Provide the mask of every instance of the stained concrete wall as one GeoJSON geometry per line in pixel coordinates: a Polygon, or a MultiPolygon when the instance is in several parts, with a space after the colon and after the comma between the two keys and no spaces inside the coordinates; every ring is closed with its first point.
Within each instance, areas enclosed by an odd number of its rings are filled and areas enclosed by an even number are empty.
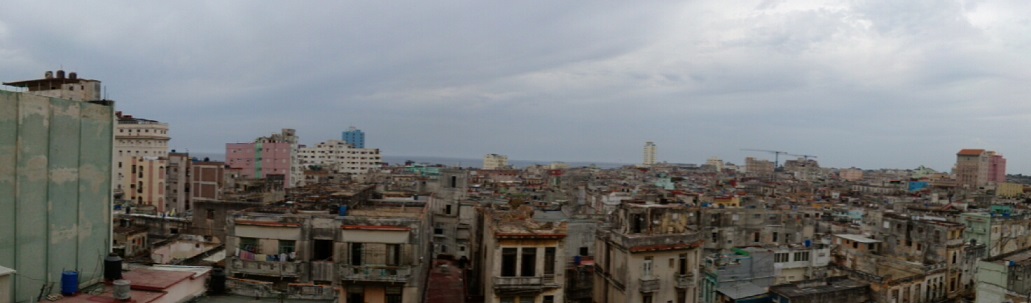
{"type": "Polygon", "coordinates": [[[66,100],[0,90],[0,265],[18,270],[14,280],[15,302],[28,302],[35,299],[44,284],[54,282],[53,292],[59,292],[62,270],[76,270],[80,272],[80,285],[87,285],[102,279],[102,261],[111,248],[111,184],[114,110],[112,102],[95,103],[66,100]]]}

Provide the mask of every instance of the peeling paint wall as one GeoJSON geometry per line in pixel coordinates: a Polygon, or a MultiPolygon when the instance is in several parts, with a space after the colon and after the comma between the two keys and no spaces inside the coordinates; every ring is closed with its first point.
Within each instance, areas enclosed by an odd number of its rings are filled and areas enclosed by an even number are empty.
{"type": "Polygon", "coordinates": [[[23,93],[0,91],[0,266],[11,267],[19,272],[14,282],[15,302],[27,302],[34,300],[45,283],[54,282],[53,292],[59,291],[62,270],[76,270],[80,272],[80,285],[86,285],[101,280],[103,259],[111,249],[111,173],[114,113],[113,104],[104,105],[52,98],[23,93]]]}

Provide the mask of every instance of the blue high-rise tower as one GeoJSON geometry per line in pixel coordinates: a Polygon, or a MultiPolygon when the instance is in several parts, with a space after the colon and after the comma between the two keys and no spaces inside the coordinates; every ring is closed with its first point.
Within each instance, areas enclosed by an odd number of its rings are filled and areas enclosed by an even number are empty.
{"type": "Polygon", "coordinates": [[[342,132],[342,140],[348,143],[354,148],[364,148],[364,133],[360,130],[352,126],[346,131],[342,132]]]}

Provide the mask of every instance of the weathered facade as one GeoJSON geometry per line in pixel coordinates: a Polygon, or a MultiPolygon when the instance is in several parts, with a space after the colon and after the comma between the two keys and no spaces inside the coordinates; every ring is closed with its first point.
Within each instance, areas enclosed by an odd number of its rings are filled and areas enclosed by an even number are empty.
{"type": "Polygon", "coordinates": [[[80,285],[88,285],[101,280],[101,262],[110,251],[112,223],[111,212],[112,191],[111,187],[114,110],[112,101],[75,101],[35,95],[31,89],[26,93],[0,91],[0,266],[12,268],[19,273],[13,279],[15,302],[33,302],[44,284],[58,283],[64,270],[78,269],[80,285]]]}
{"type": "Polygon", "coordinates": [[[701,234],[694,230],[694,212],[681,204],[640,204],[623,202],[610,217],[608,224],[599,229],[596,245],[594,296],[596,302],[697,302],[699,291],[697,286],[704,239],[701,234]]]}

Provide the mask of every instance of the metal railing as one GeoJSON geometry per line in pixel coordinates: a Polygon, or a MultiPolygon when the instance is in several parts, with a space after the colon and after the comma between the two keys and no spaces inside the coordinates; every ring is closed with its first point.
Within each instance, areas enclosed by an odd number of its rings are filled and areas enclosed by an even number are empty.
{"type": "Polygon", "coordinates": [[[369,265],[359,266],[340,264],[339,278],[343,280],[360,281],[391,282],[404,283],[408,281],[412,275],[413,268],[409,266],[391,266],[369,265]]]}
{"type": "Polygon", "coordinates": [[[230,262],[231,270],[235,273],[280,277],[298,277],[304,274],[304,261],[291,262],[271,261],[245,260],[233,257],[230,262]]]}
{"type": "Polygon", "coordinates": [[[644,277],[640,278],[640,292],[655,292],[659,290],[660,286],[660,282],[658,278],[654,276],[644,277]]]}

